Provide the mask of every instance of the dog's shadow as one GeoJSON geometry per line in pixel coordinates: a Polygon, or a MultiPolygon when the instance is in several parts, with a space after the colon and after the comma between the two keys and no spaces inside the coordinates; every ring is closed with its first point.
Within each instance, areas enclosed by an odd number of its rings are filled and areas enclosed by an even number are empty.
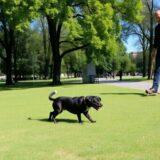
{"type": "MultiPolygon", "coordinates": [[[[56,122],[59,123],[59,122],[72,123],[78,123],[78,121],[73,119],[57,118],[56,117],[56,122]]],[[[37,119],[28,118],[28,120],[36,120],[41,122],[52,123],[54,122],[52,121],[51,121],[48,119],[47,118],[37,119]]]]}

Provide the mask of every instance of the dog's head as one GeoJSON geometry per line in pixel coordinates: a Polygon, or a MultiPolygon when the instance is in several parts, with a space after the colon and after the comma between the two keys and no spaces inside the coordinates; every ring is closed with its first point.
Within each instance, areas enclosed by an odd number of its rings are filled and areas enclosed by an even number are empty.
{"type": "Polygon", "coordinates": [[[86,96],[85,99],[85,101],[88,107],[92,107],[96,109],[97,110],[102,107],[101,100],[101,98],[97,96],[86,96]]]}

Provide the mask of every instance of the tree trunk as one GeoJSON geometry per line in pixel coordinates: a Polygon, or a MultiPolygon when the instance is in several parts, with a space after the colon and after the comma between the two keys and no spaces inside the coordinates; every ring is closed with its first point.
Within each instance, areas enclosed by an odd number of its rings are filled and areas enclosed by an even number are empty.
{"type": "Polygon", "coordinates": [[[60,78],[61,70],[61,58],[59,57],[55,58],[54,57],[53,71],[53,76],[52,83],[53,85],[57,85],[61,84],[60,78]]]}
{"type": "Polygon", "coordinates": [[[18,75],[17,72],[17,49],[15,47],[13,54],[14,65],[13,63],[14,71],[14,82],[17,83],[18,82],[17,75],[18,75]]]}
{"type": "Polygon", "coordinates": [[[8,32],[8,34],[6,33],[5,32],[7,41],[5,50],[6,50],[6,85],[11,85],[13,84],[12,73],[12,58],[14,47],[14,32],[11,28],[8,32]]]}
{"type": "Polygon", "coordinates": [[[60,28],[56,26],[56,22],[54,21],[55,20],[47,16],[47,19],[49,30],[50,39],[52,51],[53,57],[52,55],[53,65],[53,76],[52,83],[53,85],[57,85],[61,84],[60,80],[61,68],[61,58],[59,48],[59,42],[60,32],[60,28]]]}
{"type": "Polygon", "coordinates": [[[45,26],[44,17],[43,19],[41,18],[42,31],[43,37],[43,43],[44,55],[45,59],[44,57],[45,61],[44,70],[44,77],[46,80],[48,76],[49,64],[49,58],[47,56],[48,51],[47,53],[48,49],[47,51],[47,35],[45,26]]]}
{"type": "Polygon", "coordinates": [[[6,60],[6,85],[10,85],[13,84],[12,77],[12,55],[10,51],[11,50],[6,50],[7,57],[6,60]]]}
{"type": "MultiPolygon", "coordinates": [[[[148,72],[148,79],[151,79],[152,78],[151,71],[151,54],[153,47],[153,0],[151,2],[151,6],[149,12],[150,10],[150,44],[149,53],[149,57],[148,72]]],[[[148,5],[149,7],[149,4],[148,5]]]]}
{"type": "Polygon", "coordinates": [[[146,77],[146,53],[144,49],[143,54],[143,77],[146,77]]]}
{"type": "MultiPolygon", "coordinates": [[[[13,61],[14,75],[14,82],[16,83],[18,81],[17,78],[17,51],[18,45],[17,47],[18,41],[17,43],[18,39],[18,37],[16,41],[15,36],[14,34],[13,39],[13,59],[14,63],[13,61]]],[[[17,37],[19,36],[17,35],[16,35],[17,37]]]]}
{"type": "Polygon", "coordinates": [[[145,38],[143,34],[142,40],[143,38],[142,42],[143,40],[142,44],[143,42],[143,77],[146,77],[146,55],[145,42],[145,38]]]}

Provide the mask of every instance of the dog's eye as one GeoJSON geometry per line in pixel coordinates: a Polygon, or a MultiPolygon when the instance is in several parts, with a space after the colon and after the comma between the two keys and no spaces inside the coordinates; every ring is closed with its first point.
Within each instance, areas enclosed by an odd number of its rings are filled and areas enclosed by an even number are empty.
{"type": "Polygon", "coordinates": [[[90,99],[90,101],[94,103],[95,101],[95,99],[90,99]]]}

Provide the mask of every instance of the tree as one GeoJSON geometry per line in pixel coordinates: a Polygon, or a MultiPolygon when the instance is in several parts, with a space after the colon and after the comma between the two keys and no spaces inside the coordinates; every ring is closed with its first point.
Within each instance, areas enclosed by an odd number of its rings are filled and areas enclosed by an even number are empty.
{"type": "Polygon", "coordinates": [[[17,80],[31,78],[31,75],[38,74],[39,74],[39,68],[40,68],[38,64],[38,57],[43,48],[42,47],[42,42],[41,33],[40,35],[39,31],[30,29],[25,29],[24,32],[20,32],[16,34],[16,55],[16,76],[17,80]]]}
{"type": "Polygon", "coordinates": [[[133,54],[131,53],[130,55],[129,53],[130,59],[133,65],[134,63],[135,66],[135,72],[137,72],[142,73],[143,71],[143,64],[142,66],[143,58],[143,53],[141,52],[133,54]]]}
{"type": "Polygon", "coordinates": [[[86,57],[84,53],[81,53],[81,51],[74,51],[77,53],[72,52],[74,53],[66,55],[63,59],[62,66],[62,71],[63,73],[67,73],[68,75],[69,78],[69,73],[74,73],[74,77],[80,76],[82,72],[83,68],[83,67],[86,63],[86,57]]]}
{"type": "MultiPolygon", "coordinates": [[[[105,54],[115,53],[115,49],[119,42],[116,40],[119,40],[121,28],[119,19],[124,19],[128,21],[137,21],[139,18],[139,12],[141,8],[141,1],[137,0],[131,1],[124,0],[120,1],[115,0],[111,1],[105,0],[58,0],[16,0],[4,1],[0,0],[0,29],[1,27],[0,42],[1,46],[5,49],[6,55],[0,53],[0,57],[5,61],[6,67],[6,73],[7,77],[6,84],[12,84],[12,67],[13,69],[12,61],[14,55],[14,60],[16,63],[16,52],[17,48],[15,48],[15,34],[17,30],[21,31],[28,26],[30,21],[40,13],[47,18],[48,27],[50,38],[52,50],[53,72],[52,84],[60,84],[61,63],[63,58],[68,54],[72,52],[77,50],[87,48],[92,50],[94,54],[99,53],[101,54],[103,49],[105,54]]],[[[13,66],[16,68],[16,65],[13,66]]]]}
{"type": "Polygon", "coordinates": [[[141,47],[142,48],[143,58],[141,66],[143,67],[142,74],[143,72],[143,77],[147,76],[146,75],[146,72],[147,58],[146,58],[149,46],[149,35],[148,24],[146,19],[145,17],[141,23],[133,24],[124,24],[123,29],[124,29],[123,32],[125,38],[131,35],[133,36],[137,36],[138,38],[137,45],[141,47]]]}
{"type": "Polygon", "coordinates": [[[25,0],[10,0],[8,1],[0,0],[0,45],[4,48],[5,52],[5,55],[0,54],[0,59],[1,57],[4,61],[6,66],[6,84],[9,85],[13,83],[12,76],[13,65],[12,63],[13,55],[17,54],[13,52],[17,51],[15,49],[15,35],[17,30],[20,31],[21,31],[28,26],[29,26],[31,19],[37,15],[37,13],[35,12],[40,4],[37,0],[23,1],[25,0]]]}
{"type": "Polygon", "coordinates": [[[149,59],[148,74],[148,79],[151,79],[151,52],[153,48],[153,9],[154,11],[153,4],[153,0],[149,1],[146,1],[146,3],[149,13],[149,17],[150,23],[149,30],[150,34],[149,41],[149,47],[150,45],[149,50],[149,59]]]}
{"type": "Polygon", "coordinates": [[[143,19],[142,21],[137,23],[137,22],[133,24],[134,23],[126,24],[128,25],[124,24],[125,28],[124,32],[126,36],[125,37],[129,35],[134,35],[138,36],[138,42],[141,46],[143,53],[143,73],[143,77],[147,76],[146,75],[146,70],[148,73],[148,79],[152,78],[151,77],[151,51],[153,47],[154,29],[153,27],[155,24],[154,17],[153,15],[156,8],[157,8],[156,3],[154,3],[154,0],[143,0],[143,9],[141,13],[142,17],[143,15],[143,19]],[[147,60],[149,60],[148,64],[147,61],[147,60]],[[148,72],[147,70],[148,68],[148,72]]]}
{"type": "Polygon", "coordinates": [[[120,28],[119,18],[121,17],[126,20],[131,21],[137,21],[139,18],[139,14],[141,7],[141,1],[137,0],[132,1],[124,0],[120,1],[112,0],[114,1],[102,0],[73,0],[69,1],[65,0],[58,1],[54,0],[44,0],[41,9],[40,8],[41,13],[47,17],[49,31],[53,57],[53,79],[52,84],[60,84],[61,63],[63,57],[71,52],[88,47],[93,48],[97,50],[105,49],[109,52],[113,49],[112,45],[115,46],[120,35],[120,28]],[[66,45],[66,50],[61,51],[61,46],[66,45]],[[65,30],[65,35],[62,35],[62,30],[65,30]],[[68,45],[72,47],[67,47],[68,45]]]}
{"type": "Polygon", "coordinates": [[[43,71],[44,73],[43,72],[44,76],[44,77],[46,80],[49,75],[49,70],[50,54],[50,45],[48,33],[48,28],[47,23],[45,17],[41,17],[40,19],[41,25],[41,30],[43,37],[43,52],[44,52],[43,56],[44,62],[44,66],[42,68],[44,69],[41,69],[45,71],[43,71]]]}

